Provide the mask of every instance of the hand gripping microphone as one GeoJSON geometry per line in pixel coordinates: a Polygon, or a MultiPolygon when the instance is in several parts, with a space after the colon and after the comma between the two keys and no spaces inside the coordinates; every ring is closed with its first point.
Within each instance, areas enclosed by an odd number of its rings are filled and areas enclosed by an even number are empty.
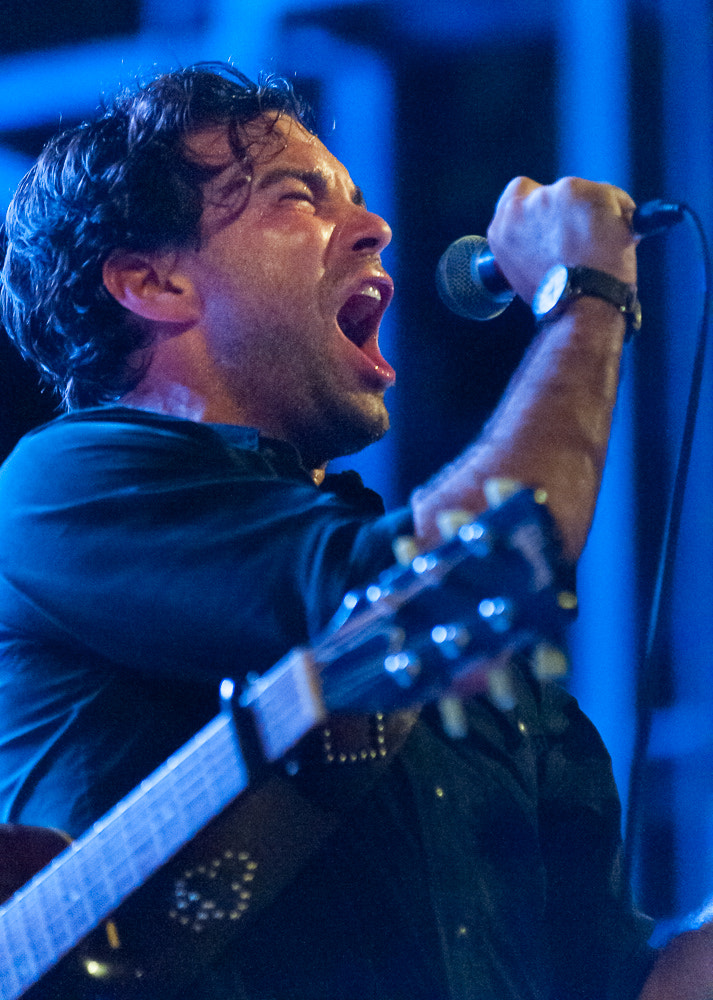
{"type": "MultiPolygon", "coordinates": [[[[499,315],[510,304],[515,294],[499,268],[485,238],[481,236],[472,235],[463,237],[450,244],[440,259],[436,273],[436,285],[441,300],[453,312],[468,319],[487,320],[499,315]]],[[[644,204],[634,212],[632,219],[632,231],[641,238],[665,231],[683,219],[684,205],[656,200],[644,204]]]]}

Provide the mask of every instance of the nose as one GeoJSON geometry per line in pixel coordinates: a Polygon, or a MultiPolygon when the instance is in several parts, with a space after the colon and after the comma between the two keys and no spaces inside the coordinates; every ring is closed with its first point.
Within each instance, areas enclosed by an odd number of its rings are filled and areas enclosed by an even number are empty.
{"type": "Polygon", "coordinates": [[[352,228],[349,235],[352,251],[359,253],[364,252],[379,254],[390,242],[392,238],[392,230],[386,221],[379,215],[362,208],[356,214],[352,222],[352,228]]]}

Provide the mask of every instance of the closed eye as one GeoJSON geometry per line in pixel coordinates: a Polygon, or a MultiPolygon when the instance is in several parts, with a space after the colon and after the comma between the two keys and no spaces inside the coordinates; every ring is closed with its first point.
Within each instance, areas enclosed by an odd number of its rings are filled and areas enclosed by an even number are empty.
{"type": "Polygon", "coordinates": [[[327,182],[320,171],[306,171],[289,167],[271,170],[259,181],[259,187],[262,191],[272,187],[277,191],[278,201],[287,200],[302,200],[314,204],[318,198],[323,198],[327,190],[327,182]]]}
{"type": "Polygon", "coordinates": [[[297,211],[311,214],[317,211],[317,200],[314,193],[307,187],[296,188],[292,187],[279,193],[277,197],[277,203],[278,207],[286,211],[297,211]]]}
{"type": "Polygon", "coordinates": [[[281,194],[279,200],[304,200],[310,203],[314,203],[314,198],[311,192],[305,190],[303,191],[289,191],[281,194]]]}

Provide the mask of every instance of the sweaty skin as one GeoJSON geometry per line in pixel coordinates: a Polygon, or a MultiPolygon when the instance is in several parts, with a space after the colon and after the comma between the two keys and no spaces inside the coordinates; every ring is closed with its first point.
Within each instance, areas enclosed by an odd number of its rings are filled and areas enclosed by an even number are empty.
{"type": "Polygon", "coordinates": [[[249,126],[252,155],[250,175],[235,160],[224,129],[197,132],[188,147],[193,157],[220,170],[207,189],[200,248],[126,260],[128,255],[115,254],[104,268],[105,285],[123,305],[154,323],[159,333],[144,380],[123,401],[129,405],[172,413],[179,398],[183,414],[197,420],[247,424],[295,444],[309,468],[321,468],[329,459],[358,450],[383,435],[390,425],[383,395],[396,376],[377,346],[379,322],[393,295],[393,283],[381,264],[380,253],[392,237],[387,223],[366,208],[363,196],[343,166],[317,138],[292,119],[268,117],[249,126]]]}
{"type": "MultiPolygon", "coordinates": [[[[560,529],[565,557],[576,560],[585,543],[601,481],[617,389],[625,320],[613,305],[588,296],[575,302],[558,320],[542,327],[480,440],[424,487],[415,493],[412,501],[419,538],[426,547],[437,543],[439,536],[436,521],[439,510],[456,508],[478,513],[486,505],[482,487],[489,477],[506,477],[546,492],[549,507],[560,529]]],[[[616,187],[567,178],[548,188],[522,177],[512,182],[502,195],[488,234],[491,249],[510,284],[529,304],[546,271],[557,262],[601,269],[628,283],[636,283],[635,239],[629,227],[634,204],[627,194],[616,187]]]]}
{"type": "MultiPolygon", "coordinates": [[[[395,376],[378,349],[378,326],[393,290],[379,257],[392,236],[385,220],[369,212],[346,170],[315,137],[290,118],[263,117],[246,129],[253,145],[250,175],[235,162],[225,133],[219,129],[197,132],[189,149],[198,160],[221,168],[208,191],[200,249],[148,255],[115,252],[104,266],[104,282],[110,293],[157,334],[142,382],[122,400],[125,404],[207,421],[248,424],[295,444],[317,477],[331,458],[356,450],[383,435],[389,424],[383,395],[395,376]]],[[[486,505],[482,487],[489,477],[503,476],[545,491],[568,558],[576,560],[586,540],[603,471],[626,323],[611,303],[582,297],[558,319],[542,328],[480,440],[412,497],[417,539],[424,548],[438,544],[437,513],[455,508],[476,513],[486,505]]],[[[629,225],[635,205],[625,191],[569,177],[547,187],[519,177],[503,192],[488,233],[489,244],[510,285],[529,304],[544,274],[553,264],[584,265],[604,271],[627,283],[636,283],[635,241],[629,225]]],[[[641,994],[641,1000],[709,1000],[713,993],[713,933],[708,925],[674,940],[662,953],[641,994]]]]}

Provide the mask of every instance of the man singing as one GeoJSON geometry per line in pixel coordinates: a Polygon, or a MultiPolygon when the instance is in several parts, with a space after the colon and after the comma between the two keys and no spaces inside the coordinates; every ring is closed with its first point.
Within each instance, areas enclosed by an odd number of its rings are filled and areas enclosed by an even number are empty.
{"type": "MultiPolygon", "coordinates": [[[[380,257],[392,234],[342,166],[308,127],[299,101],[281,80],[255,86],[230,67],[216,64],[172,72],[119,97],[101,117],[57,137],[19,187],[7,217],[1,306],[9,335],[62,395],[68,413],[23,439],[0,473],[0,804],[4,821],[57,827],[76,837],[215,714],[219,681],[264,672],[293,647],[313,643],[350,589],[366,585],[392,564],[394,539],[409,533],[422,550],[438,544],[438,514],[450,510],[483,511],[485,481],[504,476],[546,494],[566,562],[574,565],[587,537],[604,463],[627,316],[616,295],[636,291],[632,198],[616,187],[569,178],[547,187],[521,177],[505,188],[487,235],[500,268],[515,292],[530,304],[553,265],[587,269],[585,294],[567,294],[542,317],[536,339],[481,438],[397,510],[385,513],[379,498],[350,474],[329,475],[329,460],[360,450],[388,431],[385,395],[396,375],[379,349],[379,325],[394,290],[380,257]]],[[[465,699],[466,736],[449,736],[436,709],[331,719],[300,744],[294,788],[316,803],[337,794],[344,819],[267,906],[250,915],[224,947],[176,986],[176,997],[211,1000],[558,1000],[570,997],[705,1000],[713,995],[712,951],[704,928],[658,954],[647,946],[651,923],[636,912],[620,875],[620,813],[606,750],[572,697],[514,666],[515,707],[508,711],[479,695],[465,699]]]]}

